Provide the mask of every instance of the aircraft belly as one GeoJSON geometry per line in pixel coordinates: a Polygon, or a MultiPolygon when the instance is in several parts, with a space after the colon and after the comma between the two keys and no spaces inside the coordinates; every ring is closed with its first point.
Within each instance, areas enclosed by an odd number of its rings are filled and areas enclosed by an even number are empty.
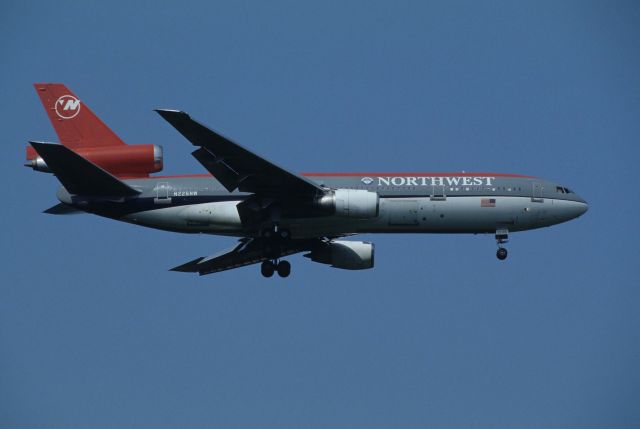
{"type": "Polygon", "coordinates": [[[241,231],[242,227],[236,206],[240,201],[225,201],[220,202],[196,204],[161,208],[133,213],[124,216],[122,220],[150,227],[180,232],[199,233],[232,233],[241,231]]]}

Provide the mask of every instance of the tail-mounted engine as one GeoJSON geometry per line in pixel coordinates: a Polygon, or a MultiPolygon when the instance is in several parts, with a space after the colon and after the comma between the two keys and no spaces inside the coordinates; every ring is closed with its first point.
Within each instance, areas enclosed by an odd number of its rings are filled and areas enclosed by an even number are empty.
{"type": "Polygon", "coordinates": [[[351,270],[371,269],[374,265],[374,244],[369,242],[355,241],[336,240],[320,244],[309,253],[304,256],[315,262],[331,265],[332,267],[351,270]]]}
{"type": "MultiPolygon", "coordinates": [[[[145,177],[152,173],[161,171],[163,167],[163,152],[161,146],[149,144],[143,144],[139,145],[127,145],[77,148],[73,150],[78,154],[112,174],[119,177],[145,177]]],[[[50,171],[43,159],[39,156],[31,146],[27,146],[27,162],[25,166],[30,167],[37,171],[46,172],[50,171]]]]}
{"type": "Polygon", "coordinates": [[[377,193],[365,190],[345,189],[337,189],[328,192],[317,200],[317,204],[323,211],[337,215],[352,218],[368,219],[378,216],[379,210],[379,197],[377,193]]]}

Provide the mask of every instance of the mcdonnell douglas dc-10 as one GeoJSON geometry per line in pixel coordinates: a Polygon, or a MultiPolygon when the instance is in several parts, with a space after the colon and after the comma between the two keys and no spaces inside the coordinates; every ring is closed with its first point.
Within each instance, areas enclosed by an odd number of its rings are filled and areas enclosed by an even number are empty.
{"type": "Polygon", "coordinates": [[[270,278],[276,271],[282,278],[290,275],[291,265],[284,257],[301,252],[313,261],[348,270],[368,269],[374,267],[374,246],[371,242],[344,240],[349,236],[364,233],[495,233],[498,260],[507,258],[506,244],[510,232],[546,227],[576,218],[587,211],[587,203],[567,187],[546,180],[522,175],[489,173],[425,173],[391,174],[387,173],[295,174],[274,164],[201,124],[182,111],[157,109],[158,114],[197,148],[191,153],[210,174],[179,176],[151,176],[163,168],[162,148],[156,145],[127,145],[63,84],[34,84],[61,144],[31,141],[27,149],[27,165],[35,170],[53,173],[63,185],[56,194],[61,203],[44,212],[54,214],[85,212],[142,226],[184,233],[201,233],[239,237],[237,244],[226,252],[196,259],[171,269],[182,272],[194,272],[203,275],[259,263],[262,275],[270,278]]]}

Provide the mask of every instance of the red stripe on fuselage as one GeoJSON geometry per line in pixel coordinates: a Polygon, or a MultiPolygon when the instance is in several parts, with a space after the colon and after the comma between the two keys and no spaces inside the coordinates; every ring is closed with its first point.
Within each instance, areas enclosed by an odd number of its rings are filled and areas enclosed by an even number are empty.
{"type": "Polygon", "coordinates": [[[186,174],[184,175],[172,175],[154,176],[139,178],[135,178],[138,179],[163,179],[184,178],[197,178],[214,177],[210,174],[186,174]]]}
{"type": "Polygon", "coordinates": [[[368,176],[377,177],[449,177],[453,176],[458,177],[503,177],[526,178],[534,178],[530,176],[514,174],[496,173],[450,172],[452,173],[444,172],[446,173],[301,173],[302,176],[309,177],[364,177],[368,176]]]}
{"type": "MultiPolygon", "coordinates": [[[[301,173],[302,176],[307,177],[365,177],[369,176],[376,177],[458,177],[500,177],[523,178],[535,178],[531,176],[515,174],[497,173],[463,173],[459,172],[457,173],[301,173]]],[[[136,178],[137,179],[160,179],[183,178],[195,178],[214,177],[210,174],[188,174],[184,175],[176,175],[156,176],[136,178]]]]}

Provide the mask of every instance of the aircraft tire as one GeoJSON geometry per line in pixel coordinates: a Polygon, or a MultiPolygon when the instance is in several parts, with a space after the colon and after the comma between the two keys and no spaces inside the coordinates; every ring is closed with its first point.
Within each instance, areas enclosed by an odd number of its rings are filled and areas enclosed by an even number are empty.
{"type": "Polygon", "coordinates": [[[496,255],[499,260],[504,260],[507,258],[508,254],[508,253],[507,249],[501,247],[501,248],[498,249],[496,255]]]}
{"type": "Polygon", "coordinates": [[[289,276],[291,271],[291,265],[288,261],[284,260],[278,263],[277,268],[278,275],[283,278],[285,278],[289,276]]]}
{"type": "Polygon", "coordinates": [[[271,261],[263,261],[261,265],[261,273],[264,277],[268,278],[273,276],[276,267],[274,265],[271,261]]]}

